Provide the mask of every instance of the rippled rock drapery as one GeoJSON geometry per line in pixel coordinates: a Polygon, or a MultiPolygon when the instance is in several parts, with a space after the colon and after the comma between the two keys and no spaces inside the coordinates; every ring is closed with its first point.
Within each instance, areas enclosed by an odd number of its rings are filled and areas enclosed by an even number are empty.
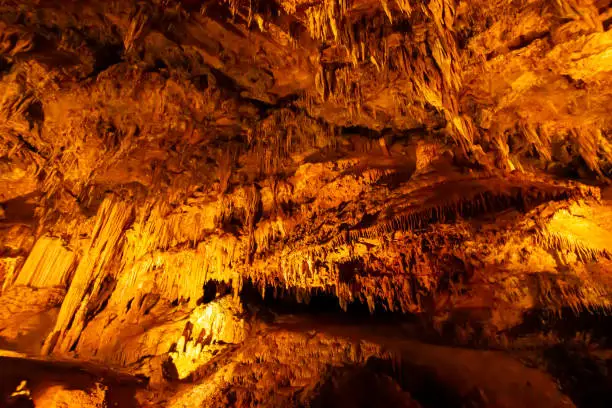
{"type": "MultiPolygon", "coordinates": [[[[244,297],[245,287],[262,294],[303,301],[329,296],[345,310],[362,303],[372,312],[417,316],[429,331],[451,334],[454,343],[503,347],[521,342],[516,333],[527,330],[534,315],[606,316],[612,302],[612,195],[608,186],[612,170],[612,3],[608,0],[449,0],[199,1],[195,0],[97,1],[0,1],[0,346],[33,354],[98,362],[147,376],[155,384],[191,377],[248,343],[261,327],[261,311],[244,297]]],[[[357,357],[346,364],[364,364],[357,357]]]]}

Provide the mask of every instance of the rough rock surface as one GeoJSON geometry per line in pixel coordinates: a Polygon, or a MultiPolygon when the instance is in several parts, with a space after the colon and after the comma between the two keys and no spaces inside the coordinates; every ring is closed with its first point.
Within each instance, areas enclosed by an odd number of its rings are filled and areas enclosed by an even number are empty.
{"type": "Polygon", "coordinates": [[[66,408],[78,406],[85,408],[102,408],[106,406],[105,399],[105,390],[98,385],[97,388],[88,392],[80,390],[68,390],[60,386],[52,386],[47,388],[44,393],[36,398],[35,403],[39,406],[43,406],[51,408],[66,408]]]}
{"type": "MultiPolygon", "coordinates": [[[[330,335],[320,344],[309,344],[307,331],[282,332],[283,314],[320,308],[347,318],[414,320],[420,341],[502,349],[553,375],[576,405],[593,406],[582,384],[599,384],[593,400],[612,403],[604,366],[610,366],[608,316],[612,303],[612,93],[612,1],[606,0],[151,0],[101,1],[1,0],[0,11],[0,347],[54,359],[76,358],[149,378],[151,391],[145,404],[188,404],[195,393],[203,405],[339,404],[345,394],[362,383],[375,384],[389,406],[428,406],[427,399],[392,374],[368,365],[367,355],[353,356],[330,335]],[[276,353],[276,362],[292,373],[258,383],[255,354],[276,353]],[[298,381],[299,364],[326,367],[330,382],[314,371],[298,381]],[[565,363],[550,360],[560,346],[565,363]]],[[[483,386],[490,376],[476,376],[469,403],[496,406],[515,403],[510,395],[497,402],[481,393],[504,394],[504,384],[483,386]]],[[[385,339],[368,339],[371,355],[386,361],[385,339]]],[[[536,381],[543,396],[553,380],[536,381]]],[[[555,398],[531,404],[558,406],[555,398]]],[[[283,370],[264,364],[265,375],[283,370]]]]}

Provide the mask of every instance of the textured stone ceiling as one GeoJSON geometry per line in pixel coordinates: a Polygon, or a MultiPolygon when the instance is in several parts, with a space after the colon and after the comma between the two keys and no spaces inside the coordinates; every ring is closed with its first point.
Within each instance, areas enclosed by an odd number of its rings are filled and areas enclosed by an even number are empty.
{"type": "MultiPolygon", "coordinates": [[[[385,341],[368,337],[352,358],[337,351],[343,334],[322,338],[314,356],[288,362],[306,332],[266,334],[274,324],[254,313],[269,297],[306,303],[328,298],[345,310],[364,306],[372,312],[418,317],[425,332],[451,335],[453,344],[519,348],[530,317],[541,314],[605,315],[610,310],[612,281],[612,194],[607,187],[612,175],[612,2],[608,0],[183,0],[104,1],[0,0],[0,347],[25,353],[92,362],[146,376],[153,385],[186,379],[213,381],[216,388],[175,389],[166,400],[150,397],[148,403],[163,406],[231,406],[308,404],[316,387],[322,407],[337,397],[314,386],[322,378],[294,371],[301,363],[333,367],[348,363],[361,371],[368,356],[383,358],[385,341]],[[293,392],[274,399],[241,373],[231,377],[240,367],[257,364],[274,372],[270,360],[247,360],[260,340],[266,357],[282,349],[275,363],[289,364],[285,376],[261,381],[276,388],[288,382],[293,392]]],[[[378,387],[407,406],[416,406],[408,386],[377,380],[378,387]]],[[[334,372],[348,386],[371,374],[334,372]]],[[[509,393],[484,406],[516,406],[509,393]]],[[[560,406],[531,399],[528,404],[560,406]]],[[[439,363],[424,357],[425,366],[439,363]]]]}

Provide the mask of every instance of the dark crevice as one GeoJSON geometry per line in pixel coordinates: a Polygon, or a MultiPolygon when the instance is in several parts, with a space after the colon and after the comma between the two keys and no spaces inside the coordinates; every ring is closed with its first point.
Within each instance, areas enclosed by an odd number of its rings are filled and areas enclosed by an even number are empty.
{"type": "Polygon", "coordinates": [[[612,316],[602,312],[601,313],[586,311],[578,313],[565,307],[558,312],[547,310],[536,309],[528,312],[523,315],[522,323],[508,331],[508,335],[513,338],[526,336],[534,334],[553,335],[557,338],[564,341],[572,340],[579,334],[588,334],[591,341],[596,342],[604,347],[612,347],[612,316]]]}
{"type": "Polygon", "coordinates": [[[340,129],[340,135],[356,135],[370,139],[379,139],[381,136],[381,132],[366,127],[360,126],[348,126],[340,129]]]}
{"type": "Polygon", "coordinates": [[[19,141],[29,150],[34,153],[46,159],[48,158],[47,155],[43,154],[39,149],[30,143],[20,134],[17,136],[19,141]]]}
{"type": "Polygon", "coordinates": [[[231,293],[232,289],[231,282],[226,282],[213,280],[209,280],[203,287],[203,295],[197,302],[198,305],[206,304],[216,299],[231,293]]]}
{"type": "MultiPolygon", "coordinates": [[[[417,321],[416,316],[399,312],[390,312],[381,304],[371,312],[366,302],[355,300],[346,304],[346,309],[342,308],[338,298],[332,290],[314,289],[307,291],[297,288],[285,288],[280,285],[266,285],[263,290],[249,278],[244,282],[240,295],[242,303],[251,309],[258,310],[262,316],[296,315],[309,316],[341,322],[341,324],[362,323],[372,324],[405,323],[413,323],[417,321]]],[[[346,279],[350,279],[350,271],[347,271],[346,279]]]]}
{"type": "Polygon", "coordinates": [[[526,344],[536,348],[535,354],[525,360],[526,364],[549,372],[558,382],[562,391],[568,395],[578,408],[607,407],[612,406],[612,359],[600,356],[594,353],[598,350],[608,350],[612,344],[612,316],[602,312],[583,311],[579,313],[564,307],[559,311],[541,310],[531,310],[523,315],[522,323],[507,331],[505,335],[521,344],[526,344]],[[540,340],[545,337],[551,345],[542,347],[540,340]]]}
{"type": "Polygon", "coordinates": [[[508,42],[503,49],[494,50],[486,55],[486,59],[490,60],[498,56],[521,49],[525,48],[532,44],[534,41],[548,37],[551,33],[548,31],[544,31],[542,32],[532,32],[518,37],[508,42]]]}
{"type": "Polygon", "coordinates": [[[455,390],[446,385],[431,368],[420,366],[398,358],[390,359],[370,357],[364,365],[351,365],[332,369],[324,375],[324,381],[320,384],[308,406],[315,407],[393,407],[413,407],[416,400],[423,407],[454,407],[483,406],[482,396],[478,392],[461,395],[455,390]]]}
{"type": "Polygon", "coordinates": [[[606,408],[612,406],[612,359],[605,360],[591,355],[585,346],[572,344],[560,344],[550,348],[544,352],[545,365],[550,374],[557,379],[562,390],[569,395],[578,408],[606,408]]]}
{"type": "Polygon", "coordinates": [[[96,77],[102,72],[106,70],[112,66],[121,63],[123,60],[123,47],[119,45],[108,44],[100,47],[96,47],[95,56],[94,70],[90,77],[96,77]]]}
{"type": "Polygon", "coordinates": [[[394,361],[387,359],[371,358],[366,362],[366,367],[373,371],[385,373],[396,380],[403,390],[408,392],[420,403],[425,407],[464,407],[467,401],[454,390],[444,385],[432,369],[414,364],[404,360],[394,361]]]}
{"type": "Polygon", "coordinates": [[[85,76],[82,80],[96,79],[101,74],[116,65],[123,63],[125,61],[123,57],[123,46],[112,44],[99,44],[91,40],[87,42],[88,47],[94,50],[94,63],[92,71],[89,75],[85,76]]]}
{"type": "Polygon", "coordinates": [[[13,65],[11,62],[10,62],[5,58],[0,56],[0,79],[2,74],[8,73],[11,69],[13,65]]]}
{"type": "Polygon", "coordinates": [[[45,117],[43,105],[40,101],[33,101],[28,107],[25,112],[26,117],[30,123],[31,128],[36,124],[41,125],[44,121],[45,117]]]}

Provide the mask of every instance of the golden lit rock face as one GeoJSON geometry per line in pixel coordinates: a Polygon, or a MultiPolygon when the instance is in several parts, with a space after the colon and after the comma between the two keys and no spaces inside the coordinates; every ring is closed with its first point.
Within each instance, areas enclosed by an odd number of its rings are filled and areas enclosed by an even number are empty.
{"type": "Polygon", "coordinates": [[[235,306],[231,298],[226,297],[214,301],[204,306],[197,307],[192,313],[185,326],[183,334],[171,348],[172,350],[169,354],[171,366],[175,368],[178,379],[183,379],[211,360],[218,354],[227,349],[229,345],[242,343],[245,339],[248,331],[248,325],[238,316],[244,312],[235,306]]]}
{"type": "MultiPolygon", "coordinates": [[[[405,382],[380,367],[384,362],[417,358],[420,342],[392,344],[383,336],[336,331],[336,323],[311,325],[306,317],[283,319],[302,303],[335,310],[345,319],[365,309],[363,328],[380,318],[418,318],[419,331],[456,345],[516,348],[558,344],[549,316],[575,315],[574,340],[594,334],[612,306],[612,196],[608,187],[612,173],[612,3],[608,0],[319,0],[310,2],[277,0],[15,1],[0,1],[0,348],[56,359],[72,358],[147,377],[153,389],[173,389],[133,397],[142,406],[251,406],[331,405],[362,381],[376,386],[392,406],[432,406],[416,390],[425,385],[405,382]]],[[[466,390],[461,367],[482,356],[475,352],[448,363],[427,356],[421,365],[438,372],[454,398],[477,399],[482,406],[563,406],[569,403],[538,370],[527,374],[548,396],[534,395],[526,388],[512,396],[511,386],[480,367],[466,390]]],[[[62,406],[78,400],[85,406],[100,406],[116,397],[108,384],[81,391],[56,383],[37,385],[41,406],[62,406]]],[[[569,385],[563,390],[577,406],[590,406],[569,385]]],[[[501,357],[490,357],[520,374],[522,369],[501,357]]],[[[551,363],[545,368],[555,377],[568,372],[551,363]]]]}
{"type": "Polygon", "coordinates": [[[36,406],[46,406],[52,408],[60,408],[74,406],[78,406],[86,408],[101,408],[105,406],[105,391],[103,386],[96,384],[97,388],[87,392],[79,390],[68,390],[61,386],[54,386],[50,387],[41,395],[35,399],[36,406]]]}

